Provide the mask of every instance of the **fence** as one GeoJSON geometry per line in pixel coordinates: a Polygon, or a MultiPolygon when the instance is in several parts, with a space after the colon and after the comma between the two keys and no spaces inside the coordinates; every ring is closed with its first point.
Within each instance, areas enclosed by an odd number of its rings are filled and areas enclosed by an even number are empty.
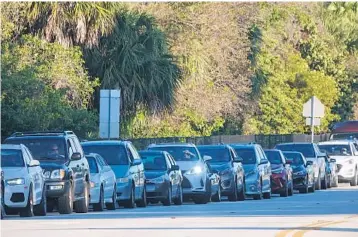
{"type": "MultiPolygon", "coordinates": [[[[225,143],[225,144],[244,143],[254,142],[260,144],[264,148],[273,148],[276,144],[288,142],[311,142],[311,135],[301,134],[286,134],[284,135],[227,135],[204,137],[178,137],[156,138],[128,139],[135,145],[137,149],[144,149],[150,144],[179,142],[192,143],[198,145],[207,145],[225,143]]],[[[328,140],[329,134],[314,135],[314,142],[324,141],[328,140]]]]}

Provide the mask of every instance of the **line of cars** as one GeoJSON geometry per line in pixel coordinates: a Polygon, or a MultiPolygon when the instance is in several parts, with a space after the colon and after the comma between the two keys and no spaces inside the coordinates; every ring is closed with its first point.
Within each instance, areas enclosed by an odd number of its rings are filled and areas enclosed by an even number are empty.
{"type": "Polygon", "coordinates": [[[355,143],[350,141],[333,141],[316,144],[308,143],[293,143],[279,144],[273,149],[265,150],[257,143],[241,144],[197,145],[180,143],[152,144],[139,153],[130,141],[86,141],[81,143],[73,132],[40,132],[16,133],[5,140],[1,148],[2,188],[2,209],[7,214],[18,214],[25,217],[36,215],[44,215],[48,212],[57,210],[60,214],[68,214],[74,211],[78,213],[87,213],[91,204],[95,211],[113,210],[120,206],[127,208],[146,207],[148,203],[161,203],[166,206],[173,205],[180,205],[185,201],[192,201],[197,204],[205,204],[211,201],[220,202],[225,195],[229,201],[243,201],[248,198],[258,199],[270,199],[272,194],[278,194],[283,197],[292,196],[297,189],[301,194],[337,186],[339,182],[350,182],[352,186],[357,185],[358,150],[355,143]]]}

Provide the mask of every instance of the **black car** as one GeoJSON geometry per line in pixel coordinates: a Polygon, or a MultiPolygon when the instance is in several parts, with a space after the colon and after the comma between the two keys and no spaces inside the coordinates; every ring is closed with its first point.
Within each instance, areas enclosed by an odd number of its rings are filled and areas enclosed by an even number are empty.
{"type": "Polygon", "coordinates": [[[313,167],[313,162],[311,161],[307,161],[301,152],[283,152],[283,154],[286,158],[287,164],[288,162],[291,166],[293,171],[293,187],[295,190],[299,190],[300,193],[304,193],[313,192],[315,191],[315,181],[313,167]]]}
{"type": "Polygon", "coordinates": [[[31,152],[34,158],[40,161],[40,165],[43,170],[46,181],[47,211],[52,211],[56,205],[60,214],[68,214],[74,210],[79,213],[87,213],[90,199],[90,179],[89,166],[77,136],[71,131],[65,131],[63,132],[18,132],[6,139],[4,143],[9,144],[24,144],[31,152]]]}
{"type": "Polygon", "coordinates": [[[228,145],[203,145],[197,147],[202,156],[206,155],[211,157],[212,159],[208,161],[209,164],[213,172],[220,174],[221,180],[220,186],[221,188],[221,195],[227,196],[230,201],[245,200],[245,179],[244,170],[242,164],[242,158],[238,156],[233,148],[228,145]]]}
{"type": "Polygon", "coordinates": [[[169,206],[173,203],[176,205],[181,205],[183,202],[183,193],[182,184],[183,178],[179,167],[169,153],[164,151],[140,151],[139,153],[143,162],[145,171],[146,181],[146,188],[147,198],[149,202],[154,203],[161,201],[164,206],[169,206]]]}

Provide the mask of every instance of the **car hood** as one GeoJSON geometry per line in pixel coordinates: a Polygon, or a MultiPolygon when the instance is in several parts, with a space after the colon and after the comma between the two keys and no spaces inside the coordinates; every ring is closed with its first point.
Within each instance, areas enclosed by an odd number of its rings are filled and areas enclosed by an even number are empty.
{"type": "Polygon", "coordinates": [[[292,170],[293,172],[297,172],[305,169],[303,165],[292,166],[291,164],[292,170]]]}
{"type": "Polygon", "coordinates": [[[183,174],[186,171],[191,169],[196,166],[202,166],[202,163],[199,161],[178,161],[176,162],[178,166],[179,166],[182,171],[184,171],[183,174]]]}
{"type": "Polygon", "coordinates": [[[225,170],[229,168],[231,168],[231,164],[228,162],[218,162],[214,163],[210,163],[211,168],[214,170],[221,171],[225,170]]]}
{"type": "Polygon", "coordinates": [[[336,159],[336,163],[339,164],[343,164],[346,160],[357,159],[356,157],[352,156],[334,156],[330,155],[330,158],[336,159]]]}
{"type": "Polygon", "coordinates": [[[257,165],[256,167],[256,164],[244,164],[243,166],[245,173],[247,173],[255,169],[256,169],[257,165]]]}
{"type": "Polygon", "coordinates": [[[25,167],[3,167],[2,169],[4,172],[4,179],[8,179],[19,178],[25,177],[28,173],[27,168],[25,167]]]}
{"type": "Polygon", "coordinates": [[[59,169],[63,169],[67,167],[62,163],[47,162],[40,161],[40,165],[43,170],[49,171],[59,169]]]}
{"type": "Polygon", "coordinates": [[[146,179],[152,179],[162,176],[163,176],[167,173],[164,171],[145,171],[145,175],[146,179]]]}
{"type": "Polygon", "coordinates": [[[122,178],[127,176],[129,168],[129,165],[113,165],[109,166],[111,167],[117,179],[118,178],[122,178]]]}

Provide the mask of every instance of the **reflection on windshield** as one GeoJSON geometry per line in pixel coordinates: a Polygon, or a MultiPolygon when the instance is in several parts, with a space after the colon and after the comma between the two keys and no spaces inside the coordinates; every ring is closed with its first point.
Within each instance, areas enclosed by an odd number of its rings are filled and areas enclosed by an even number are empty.
{"type": "Polygon", "coordinates": [[[192,147],[188,147],[170,146],[157,146],[148,148],[150,150],[155,150],[166,151],[170,154],[171,154],[175,161],[195,161],[199,160],[196,150],[192,147]]]}
{"type": "Polygon", "coordinates": [[[143,162],[145,170],[154,170],[163,171],[167,170],[167,164],[164,155],[158,154],[152,154],[140,153],[141,158],[143,162]]]}
{"type": "Polygon", "coordinates": [[[10,149],[1,149],[1,167],[23,167],[25,166],[23,158],[20,150],[10,149]]]}
{"type": "Polygon", "coordinates": [[[242,164],[256,164],[256,157],[255,150],[253,148],[235,147],[234,148],[239,157],[241,157],[243,160],[242,164]]]}
{"type": "Polygon", "coordinates": [[[96,153],[103,157],[105,161],[106,161],[108,165],[126,165],[129,163],[125,148],[123,145],[108,145],[82,144],[83,149],[86,154],[92,153],[96,153]]]}
{"type": "Polygon", "coordinates": [[[293,161],[292,162],[292,164],[290,165],[294,166],[303,165],[304,163],[304,161],[302,157],[299,153],[295,153],[283,152],[283,153],[287,160],[293,161]]]}
{"type": "Polygon", "coordinates": [[[86,156],[89,166],[90,169],[90,173],[99,173],[99,172],[96,160],[95,158],[90,156],[86,156]]]}
{"type": "Polygon", "coordinates": [[[283,164],[281,155],[280,154],[278,151],[265,151],[265,153],[268,159],[271,164],[283,164]]]}
{"type": "Polygon", "coordinates": [[[351,156],[352,154],[352,152],[349,145],[339,144],[332,144],[328,145],[329,144],[325,145],[319,145],[319,147],[322,152],[326,152],[328,155],[335,156],[351,156]]]}
{"type": "Polygon", "coordinates": [[[64,161],[66,156],[65,153],[65,143],[64,139],[48,138],[44,139],[33,138],[29,139],[15,139],[6,141],[7,144],[24,144],[30,151],[34,159],[39,160],[57,160],[64,161]]]}
{"type": "Polygon", "coordinates": [[[276,146],[276,149],[278,149],[282,151],[294,151],[302,153],[305,157],[309,157],[311,158],[315,157],[315,154],[313,146],[310,144],[280,144],[276,146]]]}
{"type": "Polygon", "coordinates": [[[210,159],[209,162],[209,163],[214,162],[228,162],[230,161],[230,157],[229,150],[225,148],[214,148],[202,147],[198,147],[198,149],[199,151],[202,156],[206,155],[212,157],[211,161],[210,159]]]}

